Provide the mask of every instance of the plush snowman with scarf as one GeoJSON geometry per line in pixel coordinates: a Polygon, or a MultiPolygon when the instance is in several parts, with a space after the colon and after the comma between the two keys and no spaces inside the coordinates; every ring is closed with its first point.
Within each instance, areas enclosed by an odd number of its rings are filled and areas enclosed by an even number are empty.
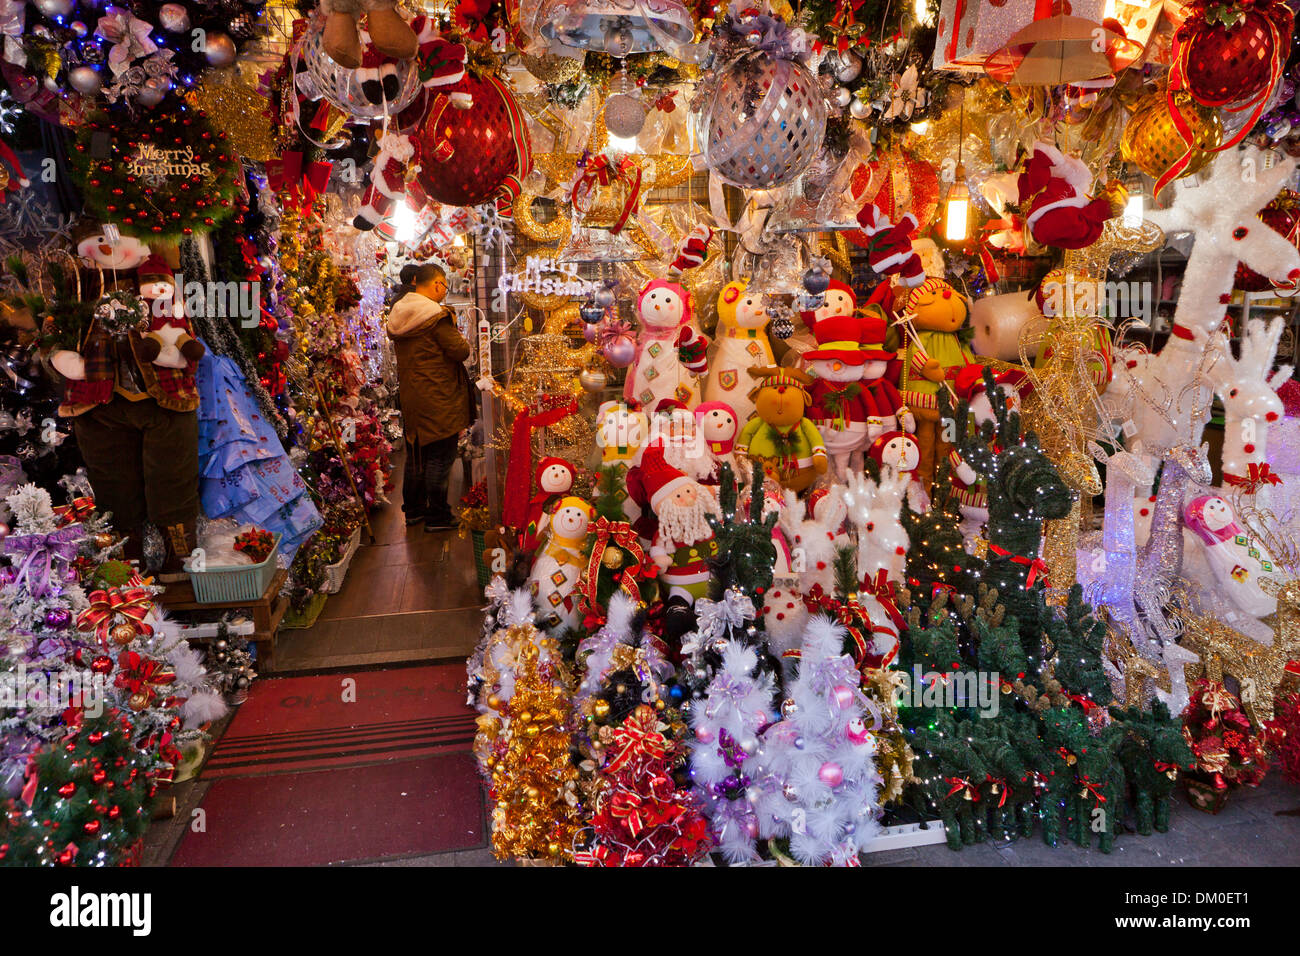
{"type": "Polygon", "coordinates": [[[675,399],[691,410],[699,404],[702,395],[697,377],[707,372],[706,350],[709,340],[694,328],[692,303],[689,292],[681,285],[662,279],[653,279],[644,286],[636,302],[636,311],[641,327],[638,337],[636,357],[626,379],[625,398],[643,409],[652,410],[664,399],[675,399]]]}

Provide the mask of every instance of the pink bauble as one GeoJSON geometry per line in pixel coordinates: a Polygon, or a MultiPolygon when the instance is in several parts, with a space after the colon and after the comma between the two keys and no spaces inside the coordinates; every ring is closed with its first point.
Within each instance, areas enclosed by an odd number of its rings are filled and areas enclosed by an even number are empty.
{"type": "Polygon", "coordinates": [[[847,686],[843,685],[838,685],[832,689],[832,697],[836,706],[840,709],[847,709],[852,705],[854,698],[853,690],[847,686]]]}
{"type": "Polygon", "coordinates": [[[414,136],[420,168],[417,180],[431,199],[451,206],[476,206],[491,199],[513,178],[517,182],[532,169],[531,149],[525,118],[508,86],[494,76],[477,77],[470,74],[463,79],[462,88],[472,96],[472,105],[466,109],[457,108],[446,94],[436,94],[420,128],[414,136]]]}
{"type": "Polygon", "coordinates": [[[842,784],[844,776],[842,768],[838,763],[832,762],[827,762],[822,765],[818,772],[818,776],[821,781],[828,786],[834,788],[842,784]]]}
{"type": "Polygon", "coordinates": [[[612,365],[618,368],[624,368],[630,365],[636,358],[636,342],[629,336],[619,336],[608,341],[603,347],[602,353],[606,360],[612,365]]]}
{"type": "Polygon", "coordinates": [[[702,726],[695,729],[695,736],[699,742],[707,744],[713,740],[713,732],[702,726]]]}

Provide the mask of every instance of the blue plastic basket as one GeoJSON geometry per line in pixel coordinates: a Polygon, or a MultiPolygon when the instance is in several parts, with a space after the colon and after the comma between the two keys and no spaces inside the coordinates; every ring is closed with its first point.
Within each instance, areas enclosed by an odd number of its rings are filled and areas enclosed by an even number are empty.
{"type": "Polygon", "coordinates": [[[242,601],[255,601],[261,598],[274,577],[277,569],[276,561],[281,536],[278,532],[274,537],[274,546],[268,557],[258,564],[206,568],[202,570],[189,570],[195,602],[203,604],[212,604],[242,601]]]}

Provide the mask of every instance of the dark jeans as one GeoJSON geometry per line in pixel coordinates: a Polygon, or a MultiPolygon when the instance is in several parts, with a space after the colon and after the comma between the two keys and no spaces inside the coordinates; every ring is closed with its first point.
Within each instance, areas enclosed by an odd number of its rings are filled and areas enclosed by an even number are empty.
{"type": "Polygon", "coordinates": [[[450,473],[457,456],[458,436],[454,434],[443,439],[418,446],[411,442],[406,442],[406,459],[404,467],[403,510],[408,517],[423,517],[432,523],[451,523],[452,513],[447,499],[450,473]]]}
{"type": "Polygon", "coordinates": [[[151,398],[133,403],[117,395],[109,403],[95,407],[73,419],[75,434],[99,508],[112,513],[112,524],[121,534],[138,534],[146,519],[162,528],[195,521],[199,507],[198,482],[198,412],[174,412],[162,408],[151,398]]]}

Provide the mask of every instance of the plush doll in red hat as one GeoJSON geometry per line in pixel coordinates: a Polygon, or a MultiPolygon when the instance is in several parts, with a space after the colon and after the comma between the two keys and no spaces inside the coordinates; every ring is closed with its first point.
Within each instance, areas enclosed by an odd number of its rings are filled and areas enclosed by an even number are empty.
{"type": "Polygon", "coordinates": [[[664,460],[662,447],[652,445],[643,455],[641,466],[642,480],[650,508],[658,518],[658,526],[651,543],[650,555],[661,570],[660,581],[667,599],[679,599],[693,605],[698,598],[707,595],[711,576],[710,559],[717,556],[719,549],[707,516],[719,514],[719,504],[709,489],[671,466],[664,460]]]}
{"type": "MultiPolygon", "coordinates": [[[[962,528],[965,549],[972,554],[988,517],[988,502],[986,485],[970,465],[954,449],[949,452],[948,459],[951,466],[950,482],[963,517],[962,528]]],[[[994,415],[983,378],[984,366],[976,363],[971,363],[961,369],[953,379],[953,389],[957,399],[969,403],[970,419],[968,426],[978,431],[986,421],[994,421],[994,415]]],[[[1019,411],[1021,390],[1029,388],[1026,373],[1019,370],[1008,370],[995,374],[995,381],[1005,394],[1009,411],[1019,411]]]]}
{"type": "Polygon", "coordinates": [[[772,367],[752,372],[761,381],[751,394],[757,409],[743,428],[736,443],[736,453],[762,464],[765,474],[779,482],[785,488],[799,492],[810,486],[817,476],[825,473],[828,467],[826,447],[817,426],[805,416],[812,399],[806,388],[814,381],[808,373],[795,369],[772,367]]]}
{"type": "Polygon", "coordinates": [[[149,307],[150,331],[144,335],[139,348],[141,357],[163,368],[181,370],[200,360],[205,353],[204,345],[193,337],[181,301],[177,299],[173,271],[159,255],[153,253],[137,269],[140,296],[149,307]]]}
{"type": "Polygon", "coordinates": [[[880,467],[883,475],[886,471],[897,476],[906,476],[908,480],[906,493],[908,504],[912,511],[919,514],[928,511],[930,506],[928,491],[917,479],[917,470],[920,460],[920,449],[915,437],[903,431],[891,431],[879,435],[868,448],[867,453],[880,467]]]}
{"type": "Polygon", "coordinates": [[[556,457],[545,457],[539,463],[534,475],[537,491],[529,501],[528,518],[522,545],[525,550],[536,550],[543,527],[546,514],[557,501],[571,492],[576,476],[575,468],[563,459],[556,457]]]}
{"type": "Polygon", "coordinates": [[[749,479],[734,453],[734,447],[740,428],[740,421],[734,409],[727,402],[703,402],[695,410],[697,429],[712,466],[709,477],[703,480],[709,484],[719,484],[720,472],[722,464],[729,464],[740,486],[747,486],[749,479]]]}
{"type": "Polygon", "coordinates": [[[714,465],[706,450],[703,437],[698,432],[694,412],[678,399],[665,399],[656,404],[652,418],[649,445],[657,444],[663,447],[665,458],[669,464],[698,480],[707,480],[714,472],[714,465]]]}
{"type": "Polygon", "coordinates": [[[824,303],[815,310],[805,310],[798,312],[804,328],[798,330],[785,341],[788,348],[780,363],[784,366],[807,370],[807,363],[803,360],[806,353],[818,347],[814,329],[818,322],[829,318],[855,315],[857,308],[857,297],[851,286],[840,280],[832,278],[824,295],[824,303]]]}
{"type": "Polygon", "coordinates": [[[862,349],[865,327],[862,318],[850,315],[829,317],[816,322],[813,329],[819,347],[804,354],[804,361],[816,379],[809,388],[811,403],[805,414],[819,430],[837,474],[842,480],[849,468],[851,454],[864,448],[868,440],[868,420],[870,414],[861,380],[868,355],[862,349]]]}

